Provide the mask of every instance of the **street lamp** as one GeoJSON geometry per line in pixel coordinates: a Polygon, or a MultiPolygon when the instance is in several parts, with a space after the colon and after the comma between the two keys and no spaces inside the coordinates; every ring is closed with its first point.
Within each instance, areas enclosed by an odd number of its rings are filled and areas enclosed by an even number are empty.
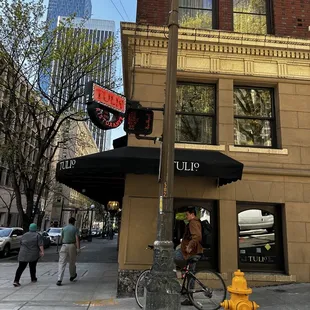
{"type": "Polygon", "coordinates": [[[107,208],[110,213],[111,217],[110,218],[110,229],[109,231],[110,235],[110,239],[114,238],[113,237],[113,226],[114,218],[115,214],[119,211],[119,202],[117,201],[109,201],[107,205],[107,208]]]}
{"type": "Polygon", "coordinates": [[[153,266],[147,280],[146,291],[146,299],[145,310],[176,310],[180,309],[180,285],[176,278],[174,258],[174,251],[172,239],[173,231],[173,205],[174,167],[175,120],[177,60],[178,40],[178,18],[179,0],[172,0],[169,21],[169,37],[167,57],[166,80],[166,90],[164,114],[163,125],[163,137],[161,157],[160,178],[160,184],[159,207],[157,233],[157,237],[154,243],[154,255],[153,266]]]}
{"type": "Polygon", "coordinates": [[[91,217],[90,221],[89,236],[89,241],[92,241],[92,226],[93,218],[93,214],[95,207],[96,206],[92,204],[90,207],[91,217]]]}

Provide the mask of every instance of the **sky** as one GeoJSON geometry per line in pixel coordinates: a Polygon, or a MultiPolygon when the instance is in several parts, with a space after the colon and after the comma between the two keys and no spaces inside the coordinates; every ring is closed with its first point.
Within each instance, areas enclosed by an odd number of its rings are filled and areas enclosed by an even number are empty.
{"type": "MultiPolygon", "coordinates": [[[[136,14],[137,0],[92,0],[92,18],[97,19],[110,20],[115,21],[116,29],[116,34],[119,34],[120,26],[120,22],[125,21],[135,22],[136,18],[136,14]]],[[[112,129],[112,140],[124,135],[125,133],[123,130],[123,125],[122,125],[116,129],[112,129]]],[[[122,63],[120,58],[117,64],[117,75],[118,77],[122,75],[122,63]]],[[[44,3],[47,7],[48,3],[48,0],[44,0],[44,3]]]]}

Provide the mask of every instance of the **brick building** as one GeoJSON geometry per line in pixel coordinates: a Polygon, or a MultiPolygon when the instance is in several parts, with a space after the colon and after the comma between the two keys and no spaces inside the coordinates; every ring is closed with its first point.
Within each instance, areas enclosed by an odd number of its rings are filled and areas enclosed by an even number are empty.
{"type": "MultiPolygon", "coordinates": [[[[206,266],[220,272],[229,284],[234,270],[240,268],[245,271],[250,285],[258,285],[292,281],[310,281],[310,197],[308,193],[310,185],[310,82],[310,30],[309,1],[283,1],[277,0],[241,1],[216,0],[212,1],[179,1],[179,21],[177,111],[183,113],[176,116],[176,149],[198,152],[219,152],[244,164],[242,180],[219,187],[215,177],[182,177],[175,174],[175,213],[182,212],[184,206],[193,205],[210,220],[214,233],[211,249],[206,251],[206,266]]],[[[162,107],[164,103],[167,45],[169,0],[138,0],[136,23],[123,23],[121,27],[125,95],[148,107],[162,107]]],[[[119,250],[119,266],[120,270],[119,295],[125,295],[122,279],[134,278],[135,270],[149,267],[152,262],[152,254],[144,247],[155,240],[158,203],[158,190],[157,175],[126,175],[122,214],[122,225],[119,250]]],[[[151,148],[160,146],[150,141],[138,140],[129,134],[128,146],[151,148]]],[[[156,112],[153,136],[160,136],[162,132],[162,113],[156,112]]],[[[178,228],[180,224],[176,219],[174,239],[179,238],[178,228]]]]}
{"type": "MultiPolygon", "coordinates": [[[[245,271],[250,286],[280,283],[310,281],[310,138],[310,32],[309,1],[268,0],[246,1],[211,0],[179,0],[179,27],[176,119],[175,164],[175,200],[174,243],[178,245],[183,229],[182,213],[187,206],[195,206],[200,218],[209,221],[212,227],[211,243],[205,250],[201,264],[220,272],[227,283],[231,283],[232,273],[239,268],[245,271]]],[[[97,156],[77,160],[76,170],[59,171],[58,178],[65,182],[65,174],[73,179],[84,176],[86,181],[82,184],[71,182],[71,186],[98,200],[103,200],[102,189],[105,187],[106,199],[121,201],[122,215],[119,249],[119,279],[118,292],[120,296],[130,295],[137,276],[141,270],[151,266],[154,253],[146,250],[146,245],[154,242],[157,228],[159,143],[137,139],[133,134],[115,143],[116,149],[97,156]],[[91,173],[101,175],[91,185],[91,173]]],[[[124,87],[126,98],[138,101],[145,107],[162,108],[165,101],[165,86],[167,62],[169,0],[138,0],[136,23],[121,23],[124,87]]],[[[163,114],[156,110],[152,137],[162,136],[163,114]]]]}

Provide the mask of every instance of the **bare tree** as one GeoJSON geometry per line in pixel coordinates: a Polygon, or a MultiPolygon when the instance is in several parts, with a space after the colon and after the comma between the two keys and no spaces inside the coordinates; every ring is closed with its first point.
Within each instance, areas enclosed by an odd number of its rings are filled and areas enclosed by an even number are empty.
{"type": "Polygon", "coordinates": [[[10,0],[0,0],[0,139],[0,154],[2,165],[10,171],[12,184],[16,199],[17,209],[22,220],[24,229],[28,229],[39,209],[41,198],[45,196],[46,184],[52,176],[51,165],[56,153],[67,141],[62,134],[62,128],[67,121],[85,121],[85,112],[81,107],[84,97],[84,87],[89,77],[97,76],[97,72],[102,72],[102,55],[109,55],[104,65],[108,68],[116,61],[117,49],[113,38],[109,38],[103,43],[89,42],[83,24],[76,25],[73,18],[69,18],[63,21],[56,29],[50,30],[47,23],[42,21],[45,11],[42,0],[36,1],[10,0]],[[22,205],[22,194],[26,196],[26,206],[22,205]]]}

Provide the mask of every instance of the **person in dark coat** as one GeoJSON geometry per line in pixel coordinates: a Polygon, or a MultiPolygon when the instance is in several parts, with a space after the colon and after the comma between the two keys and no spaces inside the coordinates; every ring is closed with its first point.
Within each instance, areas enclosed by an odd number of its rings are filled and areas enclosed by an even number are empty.
{"type": "Polygon", "coordinates": [[[19,265],[15,277],[13,284],[16,288],[20,286],[19,282],[22,274],[26,268],[29,262],[30,275],[32,282],[37,282],[36,273],[36,266],[39,258],[44,256],[44,251],[43,240],[41,236],[37,232],[37,225],[33,222],[29,227],[29,231],[22,236],[20,249],[18,257],[19,265]]]}

